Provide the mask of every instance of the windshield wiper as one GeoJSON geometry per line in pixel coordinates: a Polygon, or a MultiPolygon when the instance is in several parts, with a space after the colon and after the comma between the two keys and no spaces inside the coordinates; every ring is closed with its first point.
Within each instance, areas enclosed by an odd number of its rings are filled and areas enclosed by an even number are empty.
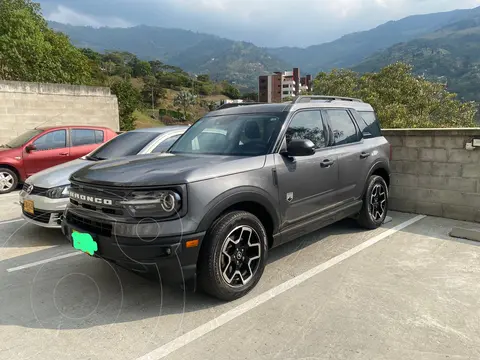
{"type": "Polygon", "coordinates": [[[93,156],[87,156],[86,158],[87,160],[96,161],[106,160],[106,158],[104,158],[93,156]]]}

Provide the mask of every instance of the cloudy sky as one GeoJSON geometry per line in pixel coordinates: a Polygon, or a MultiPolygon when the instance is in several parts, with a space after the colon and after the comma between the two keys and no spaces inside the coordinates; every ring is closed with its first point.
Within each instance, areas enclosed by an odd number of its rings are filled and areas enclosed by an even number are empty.
{"type": "Polygon", "coordinates": [[[35,0],[41,3],[44,15],[49,19],[74,25],[80,25],[122,27],[144,24],[163,27],[179,28],[214,34],[231,39],[249,41],[261,46],[306,46],[333,40],[347,33],[369,29],[387,21],[399,19],[409,15],[445,11],[461,8],[472,8],[480,5],[480,0],[256,0],[35,0]]]}

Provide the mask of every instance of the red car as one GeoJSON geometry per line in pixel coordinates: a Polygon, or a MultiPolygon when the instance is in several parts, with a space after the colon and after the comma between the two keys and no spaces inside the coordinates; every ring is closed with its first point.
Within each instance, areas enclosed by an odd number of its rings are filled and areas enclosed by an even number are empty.
{"type": "Polygon", "coordinates": [[[50,167],[76,159],[85,155],[92,151],[103,143],[115,137],[117,133],[109,128],[89,126],[59,126],[53,127],[37,128],[26,132],[4,145],[0,145],[0,194],[6,193],[10,192],[16,188],[18,184],[23,182],[30,176],[38,172],[50,167]]]}

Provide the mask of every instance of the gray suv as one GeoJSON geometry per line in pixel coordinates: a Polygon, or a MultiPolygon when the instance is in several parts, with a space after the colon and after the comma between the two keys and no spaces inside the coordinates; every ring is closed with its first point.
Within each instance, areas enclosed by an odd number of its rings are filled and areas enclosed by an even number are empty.
{"type": "Polygon", "coordinates": [[[382,224],[387,213],[388,203],[390,145],[382,135],[372,107],[358,99],[318,96],[300,96],[290,103],[241,106],[211,112],[193,124],[164,154],[100,162],[81,169],[71,176],[70,202],[65,211],[61,229],[75,248],[144,275],[156,274],[164,281],[192,282],[211,295],[224,300],[238,299],[249,292],[261,279],[270,249],[347,217],[354,217],[362,227],[373,230],[382,224]]]}

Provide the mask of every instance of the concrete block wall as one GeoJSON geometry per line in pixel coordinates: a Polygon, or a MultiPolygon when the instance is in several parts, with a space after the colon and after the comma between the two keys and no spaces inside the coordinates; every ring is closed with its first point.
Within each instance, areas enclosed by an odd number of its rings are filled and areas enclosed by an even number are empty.
{"type": "Polygon", "coordinates": [[[119,130],[119,123],[118,102],[116,96],[112,95],[109,88],[70,85],[62,84],[47,84],[6,81],[0,81],[0,145],[22,133],[26,130],[41,126],[70,125],[86,125],[105,126],[117,131],[119,130]]]}
{"type": "Polygon", "coordinates": [[[400,211],[437,216],[461,220],[480,222],[480,147],[473,150],[465,150],[466,143],[471,142],[473,138],[480,139],[480,128],[466,129],[386,129],[382,132],[392,145],[392,159],[391,164],[392,174],[390,196],[390,209],[400,211]]]}

